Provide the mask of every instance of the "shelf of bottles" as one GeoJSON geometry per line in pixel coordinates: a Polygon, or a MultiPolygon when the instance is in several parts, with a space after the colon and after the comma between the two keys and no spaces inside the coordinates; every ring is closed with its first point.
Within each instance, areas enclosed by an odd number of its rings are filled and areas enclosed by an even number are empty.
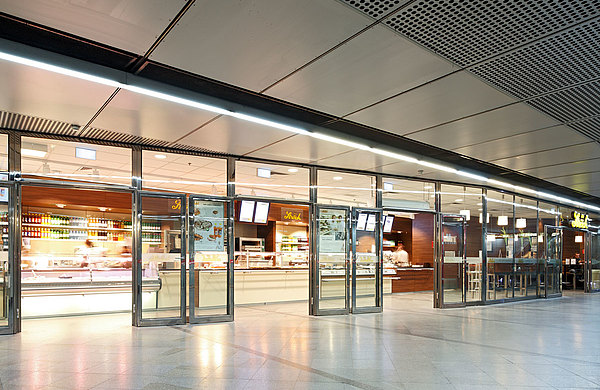
{"type": "MultiPolygon", "coordinates": [[[[27,238],[42,239],[84,241],[88,239],[95,241],[124,241],[131,236],[132,228],[131,221],[125,220],[117,220],[104,218],[64,216],[38,213],[24,213],[22,216],[22,236],[27,238]]],[[[151,243],[161,243],[161,227],[159,223],[152,223],[144,222],[142,225],[142,242],[151,243]]]]}
{"type": "Polygon", "coordinates": [[[9,242],[8,223],[8,213],[6,212],[0,212],[0,225],[2,229],[2,251],[7,251],[8,249],[9,242]]]}

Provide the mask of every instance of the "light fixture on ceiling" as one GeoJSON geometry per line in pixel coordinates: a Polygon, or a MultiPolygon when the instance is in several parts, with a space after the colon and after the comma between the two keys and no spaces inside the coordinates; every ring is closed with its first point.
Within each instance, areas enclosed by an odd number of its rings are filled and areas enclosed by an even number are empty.
{"type": "Polygon", "coordinates": [[[343,179],[341,176],[334,176],[332,179],[336,181],[339,181],[343,179]]]}
{"type": "Polygon", "coordinates": [[[107,211],[109,209],[106,207],[98,207],[99,210],[103,212],[107,211]]]}
{"type": "MultiPolygon", "coordinates": [[[[304,135],[334,143],[366,151],[400,160],[478,180],[494,186],[502,187],[517,191],[530,193],[540,197],[574,205],[580,207],[600,211],[600,207],[544,192],[514,185],[510,183],[493,179],[483,176],[460,170],[444,165],[418,159],[413,157],[389,151],[341,138],[335,137],[294,126],[257,117],[240,112],[211,105],[154,90],[75,70],[0,51],[0,59],[92,82],[133,92],[139,94],[235,118],[298,134],[304,135]]],[[[39,151],[30,157],[45,157],[39,151]]],[[[132,76],[127,82],[136,82],[132,76]]]]}
{"type": "Polygon", "coordinates": [[[288,172],[293,173],[299,172],[298,171],[298,169],[296,168],[288,168],[288,172]]]}
{"type": "Polygon", "coordinates": [[[429,185],[425,185],[423,188],[426,190],[433,189],[433,186],[429,185]]]}
{"type": "Polygon", "coordinates": [[[21,153],[23,156],[30,157],[45,158],[48,152],[48,146],[44,144],[40,144],[27,142],[23,142],[21,148],[21,153]]]}
{"type": "Polygon", "coordinates": [[[465,216],[465,220],[468,221],[470,220],[470,210],[466,209],[462,210],[460,210],[459,213],[460,215],[464,215],[465,216]]]}
{"type": "Polygon", "coordinates": [[[383,185],[383,190],[386,191],[392,191],[394,190],[394,186],[393,183],[389,182],[384,182],[383,185]]]}
{"type": "Polygon", "coordinates": [[[583,236],[579,235],[576,235],[575,238],[575,242],[578,243],[582,243],[583,241],[583,236]]]}
{"type": "Polygon", "coordinates": [[[267,168],[257,168],[256,174],[258,177],[265,178],[270,178],[271,176],[271,169],[267,168]]]}
{"type": "MultiPolygon", "coordinates": [[[[482,213],[479,213],[479,223],[482,224],[483,222],[482,213]]],[[[486,222],[487,223],[489,224],[490,222],[490,213],[487,213],[486,222]]]]}
{"type": "Polygon", "coordinates": [[[66,204],[58,203],[56,203],[56,206],[60,208],[65,208],[66,206],[66,204]]]}
{"type": "Polygon", "coordinates": [[[88,148],[76,147],[75,150],[75,157],[78,158],[86,159],[91,160],[96,160],[96,150],[88,148]]]}
{"type": "Polygon", "coordinates": [[[508,216],[504,216],[500,215],[502,216],[498,216],[497,225],[500,226],[507,226],[508,224],[508,216]]]}
{"type": "Polygon", "coordinates": [[[462,198],[459,198],[455,199],[455,202],[463,202],[463,199],[462,198]]]}
{"type": "Polygon", "coordinates": [[[517,219],[516,220],[516,228],[521,229],[527,228],[526,227],[526,225],[527,223],[525,218],[519,218],[517,219]]]}
{"type": "Polygon", "coordinates": [[[157,159],[165,159],[168,157],[164,154],[156,154],[153,156],[157,159]]]}

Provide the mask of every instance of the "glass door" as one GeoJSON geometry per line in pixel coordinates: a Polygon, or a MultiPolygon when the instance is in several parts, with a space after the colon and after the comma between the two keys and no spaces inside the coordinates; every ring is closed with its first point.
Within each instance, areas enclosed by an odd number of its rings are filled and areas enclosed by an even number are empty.
{"type": "Polygon", "coordinates": [[[555,226],[550,226],[546,225],[544,228],[544,237],[546,245],[545,272],[545,283],[546,297],[562,296],[562,228],[555,226]]]}
{"type": "Polygon", "coordinates": [[[586,269],[585,273],[586,277],[586,292],[596,292],[600,291],[600,233],[587,233],[588,248],[586,252],[586,269]]]}
{"type": "Polygon", "coordinates": [[[311,300],[314,315],[348,314],[350,310],[349,288],[350,262],[350,247],[349,243],[350,233],[350,209],[346,207],[324,206],[316,206],[316,236],[317,236],[314,274],[316,274],[311,300]]]}
{"type": "Polygon", "coordinates": [[[141,192],[139,196],[139,210],[134,233],[136,237],[137,257],[135,264],[136,296],[135,311],[138,326],[185,324],[186,297],[185,290],[185,273],[186,269],[185,260],[186,247],[185,232],[185,215],[186,209],[185,196],[157,193],[141,192]]]}
{"type": "Polygon", "coordinates": [[[189,291],[189,323],[196,323],[233,321],[233,255],[232,236],[233,232],[232,209],[232,202],[227,199],[196,196],[189,196],[189,264],[188,269],[189,291]]]}
{"type": "Polygon", "coordinates": [[[466,235],[466,231],[465,220],[463,216],[458,216],[442,215],[442,232],[441,276],[442,307],[457,307],[466,305],[466,253],[465,249],[466,235]]]}
{"type": "Polygon", "coordinates": [[[383,300],[383,272],[381,234],[381,210],[361,208],[354,208],[352,219],[352,246],[351,309],[352,313],[358,313],[381,312],[383,300]]]}
{"type": "Polygon", "coordinates": [[[16,237],[14,230],[14,220],[11,216],[15,214],[9,211],[10,206],[9,197],[10,192],[9,187],[4,186],[0,186],[0,227],[2,231],[2,244],[0,248],[0,334],[8,334],[16,332],[15,322],[21,320],[13,313],[16,310],[14,296],[15,276],[12,271],[16,268],[11,266],[17,262],[11,261],[14,256],[14,243],[11,243],[11,237],[16,237]]]}

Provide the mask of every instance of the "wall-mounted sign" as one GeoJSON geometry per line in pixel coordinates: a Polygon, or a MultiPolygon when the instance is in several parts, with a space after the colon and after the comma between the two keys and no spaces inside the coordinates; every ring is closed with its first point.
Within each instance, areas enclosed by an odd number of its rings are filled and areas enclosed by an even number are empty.
{"type": "Polygon", "coordinates": [[[282,208],[281,211],[281,219],[284,221],[298,221],[298,222],[302,221],[303,217],[303,210],[301,210],[290,208],[282,208]]]}
{"type": "Polygon", "coordinates": [[[588,229],[589,216],[590,215],[581,213],[574,211],[572,214],[572,219],[569,221],[569,225],[574,228],[584,229],[588,229]]]}

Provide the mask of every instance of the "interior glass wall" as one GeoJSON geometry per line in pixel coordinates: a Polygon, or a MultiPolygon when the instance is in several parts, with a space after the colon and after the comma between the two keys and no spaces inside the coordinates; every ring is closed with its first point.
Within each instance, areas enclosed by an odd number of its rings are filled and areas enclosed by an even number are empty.
{"type": "Polygon", "coordinates": [[[143,189],[151,191],[162,191],[177,192],[189,194],[203,194],[217,196],[227,196],[227,160],[207,157],[150,151],[142,151],[142,183],[143,189]]]}
{"type": "Polygon", "coordinates": [[[235,174],[235,184],[236,194],[255,197],[272,198],[307,201],[309,198],[309,169],[287,165],[282,165],[258,163],[243,161],[236,161],[235,174]]]}
{"type": "Polygon", "coordinates": [[[514,196],[496,191],[488,191],[487,196],[487,208],[489,216],[489,222],[487,226],[486,246],[487,256],[487,275],[488,281],[487,285],[488,299],[492,300],[501,299],[513,299],[514,273],[514,196]]]}
{"type": "Polygon", "coordinates": [[[131,185],[131,170],[132,164],[131,149],[108,146],[29,137],[22,137],[21,153],[22,175],[26,178],[42,178],[48,180],[54,180],[107,184],[131,185]]]}
{"type": "Polygon", "coordinates": [[[9,236],[9,217],[8,212],[9,192],[7,187],[0,187],[0,227],[2,231],[2,245],[0,249],[0,281],[1,285],[0,292],[0,326],[8,326],[8,318],[9,286],[8,281],[10,276],[9,271],[9,247],[10,243],[9,236]]]}
{"type": "Polygon", "coordinates": [[[515,286],[514,293],[515,297],[536,297],[539,282],[538,275],[538,227],[537,216],[538,212],[537,201],[519,197],[515,197],[515,234],[514,239],[515,247],[514,251],[515,265],[515,286]]]}
{"type": "Polygon", "coordinates": [[[8,180],[8,134],[0,134],[0,181],[4,181],[8,180]]]}
{"type": "Polygon", "coordinates": [[[482,301],[481,293],[483,280],[482,263],[482,212],[483,198],[482,189],[471,187],[451,185],[441,185],[441,211],[445,214],[449,214],[464,215],[466,222],[465,236],[466,240],[466,244],[464,249],[466,253],[466,298],[467,302],[472,301],[482,301]]]}
{"type": "Polygon", "coordinates": [[[382,193],[383,207],[413,210],[428,210],[435,211],[435,185],[431,182],[423,182],[390,178],[383,178],[383,189],[382,193]]]}
{"type": "Polygon", "coordinates": [[[555,228],[558,224],[560,214],[556,205],[540,202],[538,204],[538,213],[539,217],[538,228],[539,233],[538,240],[539,247],[538,251],[542,267],[540,271],[540,295],[547,295],[560,294],[562,287],[562,275],[561,234],[559,229],[555,228]]]}
{"type": "Polygon", "coordinates": [[[579,290],[583,291],[585,287],[585,268],[586,248],[589,237],[584,231],[578,230],[571,227],[571,222],[575,213],[580,211],[562,206],[559,208],[561,216],[560,217],[561,226],[563,226],[562,245],[562,288],[568,290],[579,290]]]}
{"type": "Polygon", "coordinates": [[[595,213],[590,213],[590,231],[593,233],[590,235],[589,264],[590,269],[589,274],[589,287],[590,291],[600,290],[600,215],[595,213]]]}
{"type": "Polygon", "coordinates": [[[355,207],[375,207],[376,197],[376,176],[354,174],[323,170],[318,170],[318,179],[317,202],[321,204],[340,205],[345,205],[355,207]]]}

